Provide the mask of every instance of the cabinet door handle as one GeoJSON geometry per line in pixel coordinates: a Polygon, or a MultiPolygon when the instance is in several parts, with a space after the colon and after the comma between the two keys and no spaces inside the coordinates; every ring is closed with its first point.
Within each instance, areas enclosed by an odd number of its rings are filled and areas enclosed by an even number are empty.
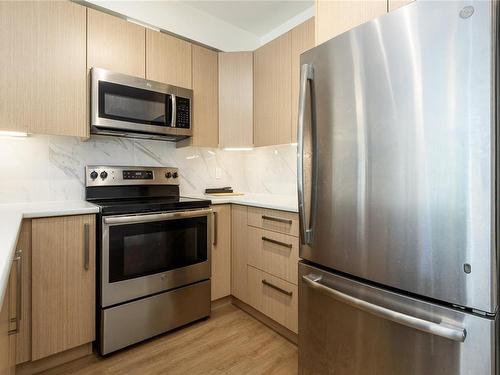
{"type": "Polygon", "coordinates": [[[218,241],[218,213],[214,211],[213,213],[214,223],[214,230],[213,241],[213,245],[216,246],[218,241]]]}
{"type": "Polygon", "coordinates": [[[89,229],[89,224],[85,222],[84,227],[84,269],[87,270],[89,269],[90,246],[89,241],[89,234],[90,236],[89,229]]]}
{"type": "Polygon", "coordinates": [[[290,249],[294,246],[291,244],[286,243],[276,240],[263,236],[262,237],[262,241],[264,241],[275,244],[285,247],[290,248],[290,249]]]}
{"type": "Polygon", "coordinates": [[[22,250],[18,250],[14,259],[16,263],[16,310],[15,325],[15,329],[9,331],[8,334],[13,335],[19,333],[20,322],[22,313],[22,250]]]}
{"type": "Polygon", "coordinates": [[[292,291],[288,291],[277,286],[269,282],[265,279],[262,279],[262,284],[267,286],[280,292],[288,296],[292,296],[293,292],[292,291]]]}
{"type": "Polygon", "coordinates": [[[285,223],[290,225],[294,222],[290,219],[287,219],[276,217],[266,215],[262,215],[262,219],[265,220],[273,221],[278,222],[285,223]]]}

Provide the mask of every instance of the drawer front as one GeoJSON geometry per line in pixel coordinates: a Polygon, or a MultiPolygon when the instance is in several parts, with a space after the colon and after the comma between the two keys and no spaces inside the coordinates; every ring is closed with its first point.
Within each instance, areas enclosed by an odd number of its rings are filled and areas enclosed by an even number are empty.
{"type": "Polygon", "coordinates": [[[295,333],[298,333],[298,323],[297,286],[280,279],[253,267],[249,265],[247,274],[248,282],[248,294],[249,304],[253,307],[277,322],[295,333]]]}
{"type": "Polygon", "coordinates": [[[298,254],[299,242],[298,238],[288,235],[248,226],[248,264],[249,264],[272,275],[280,278],[297,285],[298,254]]]}
{"type": "Polygon", "coordinates": [[[252,207],[248,207],[248,224],[252,226],[286,234],[298,237],[299,235],[299,221],[298,216],[296,213],[252,207]]]}

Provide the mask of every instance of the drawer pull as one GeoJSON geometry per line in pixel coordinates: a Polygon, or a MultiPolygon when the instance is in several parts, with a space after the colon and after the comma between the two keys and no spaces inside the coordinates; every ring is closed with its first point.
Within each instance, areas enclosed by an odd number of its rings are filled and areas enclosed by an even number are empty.
{"type": "Polygon", "coordinates": [[[293,221],[291,219],[287,219],[276,217],[266,215],[262,215],[262,219],[265,220],[273,221],[278,222],[285,223],[291,225],[292,225],[293,221]]]}
{"type": "Polygon", "coordinates": [[[262,236],[262,241],[264,241],[275,244],[285,247],[290,248],[290,249],[294,246],[291,244],[289,244],[276,240],[266,237],[262,236]]]}
{"type": "Polygon", "coordinates": [[[263,284],[284,294],[288,296],[292,296],[293,292],[292,291],[288,291],[277,286],[269,282],[265,279],[262,279],[262,284],[263,284]]]}

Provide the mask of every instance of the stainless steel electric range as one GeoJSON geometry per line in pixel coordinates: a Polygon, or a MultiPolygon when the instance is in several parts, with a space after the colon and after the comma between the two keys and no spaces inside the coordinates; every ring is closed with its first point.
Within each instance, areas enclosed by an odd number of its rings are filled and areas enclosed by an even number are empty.
{"type": "Polygon", "coordinates": [[[97,239],[98,259],[97,276],[97,317],[98,351],[104,355],[196,320],[210,316],[210,257],[212,222],[212,211],[209,206],[211,201],[180,197],[178,168],[143,167],[86,166],[86,200],[100,206],[97,239]]]}

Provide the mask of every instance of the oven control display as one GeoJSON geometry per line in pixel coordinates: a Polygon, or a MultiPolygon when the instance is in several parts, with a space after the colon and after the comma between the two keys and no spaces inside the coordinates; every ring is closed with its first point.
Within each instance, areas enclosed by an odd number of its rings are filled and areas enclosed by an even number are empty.
{"type": "Polygon", "coordinates": [[[153,179],[153,172],[151,171],[146,171],[130,170],[126,170],[124,171],[123,172],[123,179],[126,180],[136,180],[134,179],[143,180],[149,180],[153,179]]]}

